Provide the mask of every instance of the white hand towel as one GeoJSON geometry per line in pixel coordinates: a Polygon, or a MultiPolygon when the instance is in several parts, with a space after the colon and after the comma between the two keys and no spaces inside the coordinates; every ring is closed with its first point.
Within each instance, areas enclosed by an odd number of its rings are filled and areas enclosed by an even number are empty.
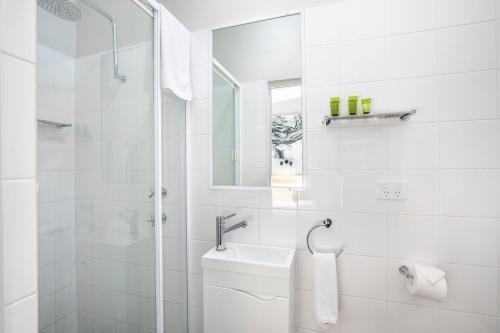
{"type": "Polygon", "coordinates": [[[327,253],[315,252],[313,256],[314,290],[314,303],[316,320],[321,324],[335,324],[338,320],[338,296],[337,277],[336,258],[334,253],[327,253]]]}
{"type": "Polygon", "coordinates": [[[192,97],[190,74],[190,34],[186,27],[181,24],[163,5],[160,5],[160,18],[161,22],[160,33],[161,55],[161,84],[162,88],[171,90],[176,95],[182,99],[189,101],[192,97]]]}

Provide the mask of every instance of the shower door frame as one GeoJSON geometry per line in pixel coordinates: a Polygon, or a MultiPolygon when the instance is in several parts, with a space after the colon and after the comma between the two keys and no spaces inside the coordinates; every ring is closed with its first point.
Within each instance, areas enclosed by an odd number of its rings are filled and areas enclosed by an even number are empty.
{"type": "MultiPolygon", "coordinates": [[[[162,193],[162,137],[161,90],[160,73],[161,69],[160,58],[160,4],[155,0],[130,0],[135,4],[153,18],[154,29],[153,36],[153,73],[153,79],[154,83],[153,88],[154,132],[154,172],[155,176],[154,193],[154,211],[155,221],[162,221],[162,216],[163,212],[162,205],[162,195],[157,195],[162,193]]],[[[155,287],[156,333],[164,333],[163,291],[163,232],[162,223],[154,223],[155,229],[155,255],[156,259],[155,272],[155,287]]]]}

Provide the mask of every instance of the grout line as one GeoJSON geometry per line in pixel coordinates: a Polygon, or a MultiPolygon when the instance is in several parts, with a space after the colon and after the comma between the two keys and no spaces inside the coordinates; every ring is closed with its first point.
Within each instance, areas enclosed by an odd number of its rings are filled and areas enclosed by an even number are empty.
{"type": "MultiPolygon", "coordinates": [[[[363,254],[348,252],[348,249],[346,247],[345,256],[356,258],[365,258],[376,259],[381,261],[385,260],[387,265],[391,261],[405,261],[412,260],[418,262],[435,262],[441,264],[455,266],[465,268],[479,268],[493,270],[500,270],[500,266],[484,265],[471,264],[461,263],[442,261],[437,258],[414,259],[407,257],[406,258],[400,257],[393,257],[389,255],[385,256],[379,256],[363,254]]],[[[309,251],[305,248],[298,248],[295,250],[303,255],[308,255],[309,251]]]]}
{"type": "Polygon", "coordinates": [[[32,177],[18,178],[4,178],[0,179],[1,182],[21,182],[36,181],[37,179],[36,175],[32,177]]]}
{"type": "MultiPolygon", "coordinates": [[[[436,98],[437,124],[437,164],[439,168],[441,165],[441,127],[441,122],[442,118],[441,113],[440,86],[438,76],[436,87],[436,98]]],[[[441,244],[441,220],[442,219],[438,218],[437,223],[437,257],[438,261],[440,260],[441,244]]],[[[440,186],[441,182],[441,171],[438,171],[437,179],[438,205],[438,213],[442,213],[441,190],[440,186]]],[[[439,55],[441,46],[439,42],[439,38],[436,38],[436,61],[437,71],[439,74],[440,70],[439,55]]],[[[437,332],[439,333],[439,329],[440,315],[438,310],[437,319],[438,324],[437,328],[437,332]]],[[[436,1],[436,7],[438,7],[438,1],[436,1]]],[[[438,8],[435,9],[438,11],[438,8]]]]}
{"type": "Polygon", "coordinates": [[[383,33],[365,37],[349,39],[338,39],[340,40],[325,43],[306,45],[306,49],[329,46],[335,46],[340,44],[344,44],[369,40],[373,39],[377,39],[403,36],[426,32],[434,32],[438,33],[443,30],[447,30],[457,28],[489,23],[499,21],[495,18],[490,19],[482,20],[473,22],[440,26],[438,22],[436,22],[436,26],[431,28],[413,30],[409,31],[393,33],[388,33],[384,31],[383,33]]]}
{"type": "MultiPolygon", "coordinates": [[[[471,74],[491,72],[495,72],[499,70],[499,67],[492,68],[473,70],[454,72],[443,73],[439,73],[439,64],[437,64],[438,68],[435,74],[420,75],[408,76],[404,76],[392,78],[388,77],[375,80],[353,81],[339,83],[329,84],[320,84],[310,85],[306,86],[306,90],[317,88],[329,88],[338,87],[339,89],[344,86],[357,85],[365,84],[386,83],[390,83],[396,81],[408,80],[413,79],[430,79],[434,78],[439,79],[445,77],[464,75],[471,74]]],[[[436,54],[437,57],[437,51],[436,54]]]]}
{"type": "Polygon", "coordinates": [[[34,291],[20,298],[15,300],[15,301],[9,303],[5,303],[3,306],[3,310],[4,309],[8,307],[16,304],[19,303],[23,302],[27,299],[38,295],[37,291],[34,291]]]}
{"type": "Polygon", "coordinates": [[[6,51],[4,50],[0,50],[0,54],[2,54],[6,56],[9,56],[16,59],[32,65],[36,66],[36,62],[22,57],[6,51]]]}

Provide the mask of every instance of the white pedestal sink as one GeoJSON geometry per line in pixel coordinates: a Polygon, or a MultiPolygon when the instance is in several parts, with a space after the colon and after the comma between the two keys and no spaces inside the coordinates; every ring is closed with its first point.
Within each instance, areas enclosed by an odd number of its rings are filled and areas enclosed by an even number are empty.
{"type": "Polygon", "coordinates": [[[227,250],[220,252],[213,248],[202,257],[204,291],[204,333],[256,333],[260,332],[279,333],[290,333],[294,331],[294,327],[295,249],[270,247],[233,243],[226,243],[227,250]]]}

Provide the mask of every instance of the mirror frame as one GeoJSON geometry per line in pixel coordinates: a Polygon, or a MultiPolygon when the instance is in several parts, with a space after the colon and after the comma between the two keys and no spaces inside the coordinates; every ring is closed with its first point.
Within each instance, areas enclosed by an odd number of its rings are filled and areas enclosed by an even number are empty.
{"type": "Polygon", "coordinates": [[[209,97],[208,95],[209,110],[209,189],[239,190],[285,190],[302,191],[306,190],[307,172],[307,119],[306,109],[307,105],[306,82],[307,78],[306,67],[305,23],[305,10],[287,12],[280,15],[275,15],[256,18],[221,26],[217,26],[209,29],[209,71],[208,75],[209,81],[209,97]],[[233,186],[221,185],[213,185],[213,140],[212,119],[213,107],[213,64],[214,60],[213,55],[213,35],[215,30],[249,24],[267,20],[275,19],[293,15],[300,15],[300,19],[301,25],[300,29],[301,51],[301,71],[302,69],[301,86],[302,95],[301,102],[301,112],[303,121],[302,138],[302,186],[295,187],[267,186],[261,186],[237,185],[233,186]]]}

